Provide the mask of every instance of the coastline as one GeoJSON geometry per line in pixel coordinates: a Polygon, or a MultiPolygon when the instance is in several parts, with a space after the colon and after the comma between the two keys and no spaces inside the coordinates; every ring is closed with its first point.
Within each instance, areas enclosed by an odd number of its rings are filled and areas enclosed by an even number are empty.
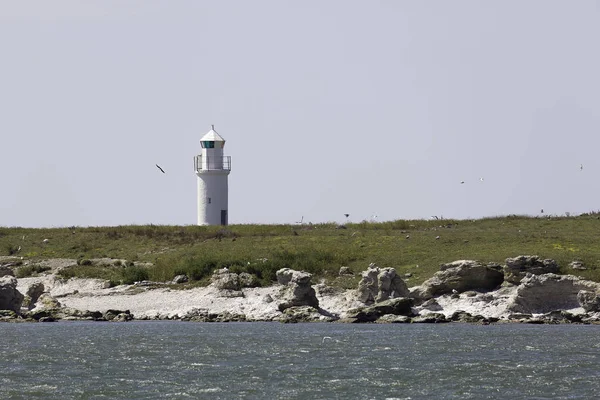
{"type": "MultiPolygon", "coordinates": [[[[322,322],[433,323],[453,322],[488,323],[501,322],[540,323],[600,323],[600,313],[597,306],[600,285],[569,275],[558,275],[541,270],[537,275],[526,271],[517,279],[503,271],[502,282],[499,286],[490,273],[498,274],[498,266],[483,266],[474,261],[462,260],[444,265],[434,277],[422,285],[408,288],[393,268],[382,268],[372,265],[362,273],[362,279],[357,289],[342,289],[311,281],[311,275],[304,272],[285,269],[278,272],[278,282],[268,287],[245,287],[239,283],[243,278],[225,269],[215,271],[211,283],[204,287],[190,287],[185,284],[146,282],[110,287],[109,282],[101,279],[61,278],[55,273],[70,262],[58,259],[45,261],[54,268],[44,275],[23,278],[5,277],[0,279],[11,278],[18,293],[27,294],[19,312],[0,319],[12,321],[101,320],[122,321],[139,320],[235,321],[322,322]],[[34,288],[40,292],[37,299],[29,299],[34,288]],[[487,285],[495,285],[491,290],[487,285]]],[[[540,260],[533,256],[519,256],[533,267],[539,267],[540,260]]],[[[543,261],[552,268],[553,263],[543,261]]]]}

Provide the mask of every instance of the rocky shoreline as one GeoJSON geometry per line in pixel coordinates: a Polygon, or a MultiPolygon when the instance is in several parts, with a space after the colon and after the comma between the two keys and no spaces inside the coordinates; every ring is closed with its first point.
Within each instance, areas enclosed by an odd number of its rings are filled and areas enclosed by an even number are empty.
{"type": "MultiPolygon", "coordinates": [[[[256,277],[245,273],[237,274],[224,269],[214,271],[210,285],[203,287],[189,287],[185,275],[166,283],[146,282],[110,287],[109,282],[97,279],[61,278],[56,273],[61,269],[75,264],[76,260],[57,259],[40,262],[50,267],[43,275],[17,279],[14,275],[19,266],[7,259],[0,260],[0,322],[49,322],[61,320],[91,321],[173,320],[203,322],[247,322],[272,321],[288,323],[304,322],[381,323],[438,323],[455,322],[484,324],[499,323],[578,323],[587,324],[600,323],[600,284],[571,275],[559,275],[558,265],[552,260],[543,260],[536,256],[519,256],[507,259],[504,265],[484,264],[470,260],[461,260],[441,265],[440,270],[421,285],[409,288],[393,268],[381,268],[372,264],[363,272],[357,288],[346,290],[313,282],[311,274],[286,268],[277,271],[277,284],[267,287],[256,287],[256,277]]],[[[347,268],[341,267],[340,275],[352,274],[347,268]]]]}

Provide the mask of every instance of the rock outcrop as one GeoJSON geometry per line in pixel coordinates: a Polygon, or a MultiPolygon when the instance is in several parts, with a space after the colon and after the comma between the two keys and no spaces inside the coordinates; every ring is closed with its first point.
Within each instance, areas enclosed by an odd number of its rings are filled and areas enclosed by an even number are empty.
{"type": "Polygon", "coordinates": [[[508,282],[517,285],[519,285],[522,279],[529,273],[536,275],[551,273],[555,274],[559,273],[559,266],[554,260],[548,259],[542,260],[537,256],[528,256],[523,255],[513,258],[507,258],[505,266],[503,268],[505,279],[508,282]]]}
{"type": "Polygon", "coordinates": [[[24,299],[24,295],[20,293],[17,289],[17,279],[11,276],[6,275],[8,276],[0,277],[0,310],[11,310],[19,314],[22,303],[24,299]]]}
{"type": "Polygon", "coordinates": [[[516,295],[507,308],[507,310],[516,313],[546,313],[558,310],[566,310],[578,308],[583,306],[580,302],[580,298],[586,305],[589,297],[584,300],[585,295],[578,296],[580,291],[584,291],[596,293],[600,290],[600,284],[582,279],[578,277],[570,275],[545,274],[540,275],[529,274],[522,279],[520,284],[516,291],[516,295]]]}
{"type": "Polygon", "coordinates": [[[581,306],[586,312],[600,312],[600,297],[597,292],[593,291],[586,290],[582,290],[577,293],[577,298],[578,302],[581,306]]]}
{"type": "Polygon", "coordinates": [[[45,288],[42,282],[36,282],[28,287],[27,292],[25,298],[27,303],[26,307],[30,310],[34,308],[38,300],[45,290],[45,288]]]}
{"type": "Polygon", "coordinates": [[[319,307],[319,303],[314,289],[311,285],[312,274],[301,271],[295,271],[288,268],[277,270],[276,275],[279,284],[284,286],[281,292],[281,301],[278,305],[278,309],[283,312],[286,308],[301,306],[309,306],[318,309],[319,307]]]}
{"type": "Polygon", "coordinates": [[[365,304],[369,305],[390,299],[404,297],[409,297],[409,291],[407,286],[400,276],[398,276],[394,268],[380,268],[372,264],[366,271],[362,272],[362,278],[358,285],[357,294],[358,300],[365,304]]]}
{"type": "Polygon", "coordinates": [[[434,276],[412,291],[411,295],[416,298],[424,301],[443,294],[458,293],[472,290],[481,291],[489,291],[493,290],[503,283],[504,276],[499,266],[491,265],[485,266],[476,261],[468,260],[461,260],[451,263],[442,265],[441,270],[435,273],[434,276]]]}
{"type": "Polygon", "coordinates": [[[10,266],[11,265],[0,265],[0,277],[7,276],[14,276],[14,272],[10,266]]]}
{"type": "Polygon", "coordinates": [[[412,299],[403,297],[401,298],[396,298],[383,301],[366,307],[362,307],[350,310],[346,314],[346,319],[351,320],[351,322],[373,322],[385,315],[401,315],[408,316],[412,315],[411,307],[413,303],[412,299]]]}
{"type": "Polygon", "coordinates": [[[257,280],[255,276],[245,272],[239,274],[231,272],[226,268],[215,270],[211,278],[211,285],[220,291],[220,297],[243,297],[242,287],[253,287],[257,285],[257,280]]]}

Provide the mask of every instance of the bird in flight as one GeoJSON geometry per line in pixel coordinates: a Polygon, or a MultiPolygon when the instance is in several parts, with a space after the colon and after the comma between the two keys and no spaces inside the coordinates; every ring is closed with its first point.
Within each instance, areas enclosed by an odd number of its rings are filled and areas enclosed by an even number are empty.
{"type": "Polygon", "coordinates": [[[343,215],[347,218],[348,218],[350,214],[346,213],[343,215]]]}
{"type": "Polygon", "coordinates": [[[583,164],[580,164],[580,170],[583,170],[583,164]]]}
{"type": "Polygon", "coordinates": [[[156,165],[156,166],[164,175],[165,171],[157,164],[156,165]]]}

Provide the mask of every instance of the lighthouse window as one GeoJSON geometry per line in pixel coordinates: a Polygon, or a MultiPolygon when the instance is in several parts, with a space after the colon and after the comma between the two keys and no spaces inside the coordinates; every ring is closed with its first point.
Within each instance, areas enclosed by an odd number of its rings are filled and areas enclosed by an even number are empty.
{"type": "Polygon", "coordinates": [[[204,148],[214,148],[215,141],[202,141],[201,143],[201,147],[204,148]]]}

